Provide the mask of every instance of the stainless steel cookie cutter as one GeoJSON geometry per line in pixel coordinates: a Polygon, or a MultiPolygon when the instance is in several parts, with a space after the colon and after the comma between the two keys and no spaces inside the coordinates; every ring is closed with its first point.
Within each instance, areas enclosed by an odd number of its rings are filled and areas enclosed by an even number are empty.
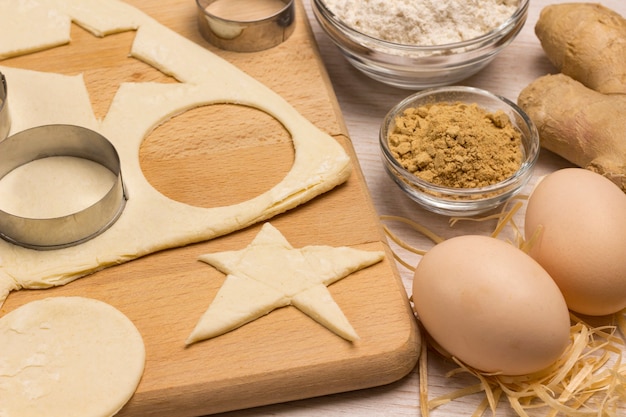
{"type": "Polygon", "coordinates": [[[8,136],[11,124],[10,116],[9,114],[7,98],[8,98],[8,92],[6,79],[4,75],[0,72],[0,141],[4,140],[8,136]]]}
{"type": "Polygon", "coordinates": [[[122,180],[120,159],[115,147],[103,136],[89,129],[78,126],[57,124],[36,127],[15,134],[0,142],[0,179],[20,166],[38,159],[55,156],[72,156],[93,161],[109,169],[116,177],[108,192],[98,201],[85,209],[59,217],[43,218],[31,218],[23,217],[0,210],[0,237],[12,243],[31,249],[45,250],[58,249],[82,243],[102,233],[116,221],[123,211],[127,198],[127,194],[122,180]]]}
{"type": "Polygon", "coordinates": [[[248,18],[241,14],[242,17],[232,20],[212,13],[213,7],[219,5],[223,8],[234,8],[242,7],[232,0],[196,0],[198,8],[198,24],[200,32],[204,38],[212,44],[222,49],[238,52],[253,52],[268,49],[278,45],[288,39],[295,29],[295,0],[279,0],[285,5],[281,9],[271,12],[267,16],[248,18]]]}

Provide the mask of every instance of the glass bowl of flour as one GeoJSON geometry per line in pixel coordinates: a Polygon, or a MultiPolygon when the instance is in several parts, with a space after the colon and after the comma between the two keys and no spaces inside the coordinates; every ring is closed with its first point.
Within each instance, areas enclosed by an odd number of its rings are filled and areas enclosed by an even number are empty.
{"type": "Polygon", "coordinates": [[[312,0],[312,10],[320,26],[351,64],[371,78],[396,87],[408,89],[421,89],[454,84],[480,71],[514,40],[526,22],[529,0],[478,0],[474,1],[454,0],[312,0]]]}
{"type": "Polygon", "coordinates": [[[388,175],[407,196],[430,211],[449,216],[466,217],[484,213],[497,208],[521,192],[531,178],[540,150],[539,135],[532,121],[515,103],[485,90],[461,86],[445,86],[422,90],[407,97],[390,110],[381,124],[379,140],[384,167],[388,175]]]}

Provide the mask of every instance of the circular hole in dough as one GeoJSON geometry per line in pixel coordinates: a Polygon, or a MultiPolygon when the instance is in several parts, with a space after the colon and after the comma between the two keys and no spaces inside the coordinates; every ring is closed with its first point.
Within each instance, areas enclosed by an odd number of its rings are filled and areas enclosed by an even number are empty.
{"type": "Polygon", "coordinates": [[[254,108],[230,104],[215,104],[194,108],[170,119],[150,133],[142,142],[139,158],[144,175],[154,188],[171,199],[198,207],[215,207],[231,205],[252,199],[272,188],[288,174],[292,167],[295,154],[290,134],[279,121],[265,112],[254,108]]]}
{"type": "Polygon", "coordinates": [[[123,314],[112,306],[98,300],[80,297],[53,297],[27,303],[0,318],[0,379],[0,416],[41,417],[109,417],[117,413],[134,394],[143,373],[145,361],[145,350],[142,337],[132,322],[123,314]]]}

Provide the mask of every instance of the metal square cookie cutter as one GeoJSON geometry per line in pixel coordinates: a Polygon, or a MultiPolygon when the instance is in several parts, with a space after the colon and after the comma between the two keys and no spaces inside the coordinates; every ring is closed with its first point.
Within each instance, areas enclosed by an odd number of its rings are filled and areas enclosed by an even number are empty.
{"type": "Polygon", "coordinates": [[[0,141],[4,140],[8,136],[10,128],[11,123],[9,113],[7,100],[8,94],[6,79],[4,75],[0,71],[0,141]]]}
{"type": "Polygon", "coordinates": [[[198,24],[200,32],[204,38],[212,44],[222,49],[238,52],[253,52],[268,49],[278,45],[288,39],[295,29],[295,0],[196,0],[198,8],[198,24]]]}
{"type": "Polygon", "coordinates": [[[59,124],[36,127],[15,134],[0,142],[0,178],[22,165],[38,159],[55,156],[70,156],[90,160],[108,168],[116,177],[110,188],[101,199],[85,209],[59,217],[41,218],[31,218],[23,217],[0,210],[0,237],[14,244],[32,249],[45,250],[58,249],[79,244],[93,238],[108,229],[118,218],[124,209],[127,196],[122,179],[120,158],[115,148],[106,138],[94,131],[80,126],[59,124]]]}

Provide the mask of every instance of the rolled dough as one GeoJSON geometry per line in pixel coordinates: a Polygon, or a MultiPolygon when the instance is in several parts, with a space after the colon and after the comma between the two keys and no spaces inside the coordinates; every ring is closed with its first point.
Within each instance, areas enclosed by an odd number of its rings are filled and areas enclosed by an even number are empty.
{"type": "MultiPolygon", "coordinates": [[[[0,14],[0,38],[4,45],[18,42],[18,35],[5,30],[4,22],[9,19],[36,21],[43,26],[49,23],[46,16],[68,16],[75,22],[98,36],[125,30],[137,30],[130,54],[179,80],[179,84],[141,83],[122,83],[104,120],[96,120],[89,104],[89,97],[81,76],[64,76],[0,66],[11,91],[10,106],[13,124],[11,134],[30,127],[52,123],[71,123],[96,130],[112,142],[120,156],[122,176],[129,196],[125,209],[115,224],[97,237],[78,246],[49,251],[30,250],[0,240],[0,306],[11,291],[27,288],[45,288],[64,284],[104,268],[161,250],[211,239],[268,219],[306,202],[346,181],[352,168],[347,152],[333,138],[316,127],[276,93],[223,59],[169,29],[130,5],[116,0],[31,0],[39,12],[11,14],[11,7],[17,8],[21,2],[3,2],[6,14],[0,14]],[[158,125],[175,115],[195,107],[216,103],[240,104],[257,108],[276,118],[290,133],[296,153],[292,169],[278,184],[259,196],[232,206],[209,208],[194,207],[167,198],[153,188],[143,175],[139,162],[139,149],[144,138],[158,125]]],[[[45,35],[31,34],[30,49],[21,46],[23,54],[47,45],[45,35]]]]}
{"type": "Polygon", "coordinates": [[[79,297],[51,297],[26,304],[0,318],[0,416],[13,417],[109,417],[114,415],[124,406],[134,393],[143,373],[145,361],[145,351],[142,337],[131,321],[122,313],[110,305],[94,299],[79,297]]]}

